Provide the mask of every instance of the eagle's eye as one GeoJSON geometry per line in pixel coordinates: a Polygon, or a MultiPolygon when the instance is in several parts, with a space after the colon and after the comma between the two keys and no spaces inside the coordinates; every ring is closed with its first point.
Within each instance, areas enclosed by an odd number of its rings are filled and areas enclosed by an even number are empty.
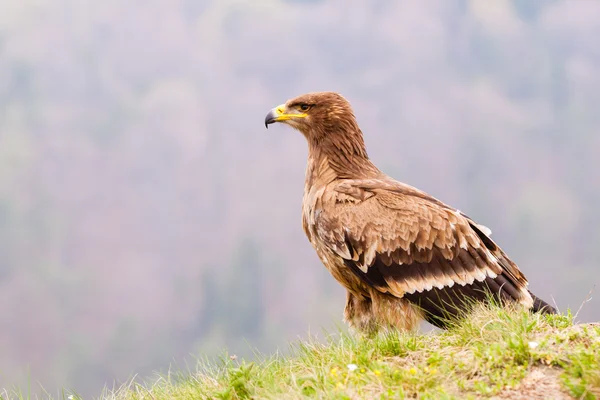
{"type": "Polygon", "coordinates": [[[300,110],[304,112],[308,111],[311,107],[310,105],[306,104],[300,104],[299,107],[300,110]]]}

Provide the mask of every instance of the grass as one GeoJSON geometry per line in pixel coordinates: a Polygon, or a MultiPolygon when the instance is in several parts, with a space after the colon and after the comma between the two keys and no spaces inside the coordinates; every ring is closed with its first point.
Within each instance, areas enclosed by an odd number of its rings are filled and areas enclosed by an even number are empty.
{"type": "Polygon", "coordinates": [[[126,400],[185,399],[287,399],[306,398],[329,399],[397,399],[410,398],[433,399],[522,398],[565,398],[594,399],[600,397],[600,324],[574,325],[572,315],[545,316],[524,311],[497,307],[480,307],[471,316],[447,331],[425,334],[390,332],[367,339],[344,334],[333,335],[326,344],[311,340],[295,344],[292,357],[277,356],[250,363],[225,356],[219,365],[201,363],[194,372],[172,373],[145,384],[131,382],[117,390],[104,393],[102,399],[126,400]]]}

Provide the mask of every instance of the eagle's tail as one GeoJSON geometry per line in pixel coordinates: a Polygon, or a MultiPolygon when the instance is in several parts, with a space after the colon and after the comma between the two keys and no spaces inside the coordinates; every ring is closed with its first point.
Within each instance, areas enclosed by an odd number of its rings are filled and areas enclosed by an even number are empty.
{"type": "Polygon", "coordinates": [[[534,295],[533,293],[529,292],[533,300],[533,304],[532,311],[537,312],[539,312],[543,314],[556,314],[557,310],[553,307],[543,300],[534,295]]]}

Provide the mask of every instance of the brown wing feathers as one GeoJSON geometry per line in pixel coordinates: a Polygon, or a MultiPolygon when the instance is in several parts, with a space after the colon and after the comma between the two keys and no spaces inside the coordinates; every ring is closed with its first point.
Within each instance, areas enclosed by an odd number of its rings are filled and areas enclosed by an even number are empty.
{"type": "MultiPolygon", "coordinates": [[[[444,326],[447,317],[455,316],[465,308],[466,302],[484,301],[494,297],[499,303],[510,299],[523,303],[531,302],[526,286],[527,282],[517,268],[479,227],[457,211],[444,207],[422,195],[414,197],[409,193],[399,193],[391,191],[371,191],[371,196],[359,195],[356,186],[351,190],[358,196],[369,199],[363,202],[349,204],[342,209],[334,224],[327,224],[330,229],[339,224],[343,225],[344,246],[353,257],[344,257],[344,264],[367,284],[380,291],[398,297],[403,297],[423,308],[428,320],[438,326],[444,326]]],[[[343,191],[348,194],[350,188],[346,186],[343,191]]]]}
{"type": "Polygon", "coordinates": [[[469,258],[468,251],[461,249],[458,256],[451,260],[446,260],[439,251],[433,250],[435,255],[430,262],[415,262],[408,264],[394,264],[386,265],[381,257],[377,256],[374,262],[365,273],[359,269],[354,261],[345,259],[345,264],[362,279],[376,289],[391,295],[403,297],[424,309],[426,319],[433,324],[440,327],[444,327],[448,320],[461,314],[474,300],[486,301],[493,297],[500,302],[511,299],[518,300],[523,297],[510,281],[501,274],[494,276],[488,276],[480,272],[474,260],[469,258]]]}

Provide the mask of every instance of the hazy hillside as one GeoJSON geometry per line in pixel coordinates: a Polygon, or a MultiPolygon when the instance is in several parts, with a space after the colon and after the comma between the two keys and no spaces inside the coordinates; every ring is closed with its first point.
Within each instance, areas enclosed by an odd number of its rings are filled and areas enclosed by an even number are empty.
{"type": "MultiPolygon", "coordinates": [[[[595,38],[600,37],[600,3],[593,1],[379,1],[171,1],[7,0],[0,2],[0,355],[0,387],[39,381],[50,391],[69,386],[84,394],[97,394],[106,382],[125,381],[133,372],[144,375],[201,354],[215,355],[225,346],[238,355],[251,354],[250,345],[270,353],[290,339],[340,323],[344,294],[316,258],[299,227],[306,147],[301,135],[283,127],[265,130],[262,122],[268,109],[300,93],[318,90],[340,90],[353,104],[373,160],[390,175],[424,189],[493,229],[495,239],[525,271],[538,295],[575,310],[600,278],[600,112],[600,52],[595,38]]],[[[598,303],[594,299],[579,313],[583,322],[600,319],[598,303]]]]}

